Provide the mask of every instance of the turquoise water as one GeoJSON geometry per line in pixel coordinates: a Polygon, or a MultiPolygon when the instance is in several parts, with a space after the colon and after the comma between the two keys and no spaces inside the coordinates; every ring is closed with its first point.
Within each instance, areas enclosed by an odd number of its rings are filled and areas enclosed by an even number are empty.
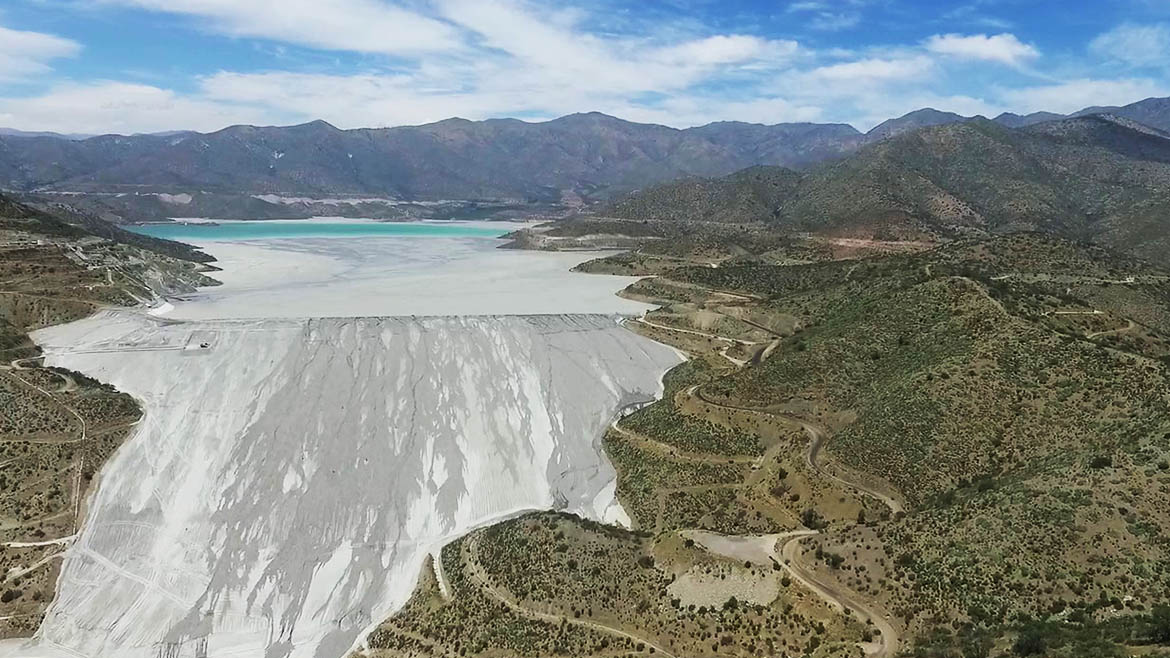
{"type": "Polygon", "coordinates": [[[379,236],[418,237],[499,237],[513,229],[466,225],[413,222],[367,222],[271,221],[258,220],[254,221],[209,224],[179,223],[138,225],[124,227],[129,230],[144,235],[186,242],[217,241],[319,237],[375,237],[379,236]]]}

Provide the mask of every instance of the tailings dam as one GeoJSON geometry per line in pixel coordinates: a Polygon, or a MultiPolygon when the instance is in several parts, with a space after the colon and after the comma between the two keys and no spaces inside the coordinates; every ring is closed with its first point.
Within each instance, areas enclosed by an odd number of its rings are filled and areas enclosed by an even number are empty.
{"type": "Polygon", "coordinates": [[[50,364],[77,369],[138,397],[146,411],[135,434],[107,465],[80,535],[67,556],[55,600],[40,631],[41,647],[89,656],[308,656],[337,658],[409,597],[424,556],[465,531],[526,510],[557,508],[598,520],[622,521],[625,515],[614,499],[614,473],[600,452],[599,438],[620,406],[657,396],[662,373],[680,360],[674,351],[627,331],[608,315],[491,316],[174,322],[117,310],[38,334],[50,364]]]}
{"type": "Polygon", "coordinates": [[[65,553],[55,598],[36,637],[7,655],[103,658],[340,658],[407,600],[427,555],[470,530],[526,511],[560,509],[598,520],[623,523],[626,515],[614,498],[615,473],[601,452],[600,439],[619,408],[659,396],[664,372],[682,360],[674,350],[627,331],[618,321],[646,307],[613,296],[629,279],[573,274],[565,255],[499,251],[494,236],[298,237],[207,244],[219,258],[225,285],[159,305],[154,311],[108,310],[81,321],[36,332],[48,365],[74,369],[136,397],[145,413],[128,439],[101,469],[79,532],[65,553]]]}

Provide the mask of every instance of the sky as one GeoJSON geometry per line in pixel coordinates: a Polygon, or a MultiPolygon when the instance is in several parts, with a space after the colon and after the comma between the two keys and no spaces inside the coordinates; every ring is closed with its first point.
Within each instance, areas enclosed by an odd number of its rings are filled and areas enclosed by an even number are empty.
{"type": "Polygon", "coordinates": [[[600,111],[630,120],[685,127],[723,120],[757,122],[844,122],[865,130],[882,121],[925,106],[968,115],[1049,111],[1065,113],[1093,105],[1121,105],[1153,96],[1170,96],[1170,0],[451,0],[0,0],[0,128],[85,134],[154,132],[184,129],[211,131],[235,124],[284,125],[322,119],[343,128],[420,124],[451,117],[544,120],[575,112],[600,111]]]}

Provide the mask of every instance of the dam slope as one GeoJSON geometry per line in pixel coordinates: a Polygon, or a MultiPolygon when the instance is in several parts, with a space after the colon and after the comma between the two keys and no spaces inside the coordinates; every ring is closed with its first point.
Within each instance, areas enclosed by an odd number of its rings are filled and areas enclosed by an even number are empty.
{"type": "Polygon", "coordinates": [[[614,499],[615,474],[601,453],[600,438],[613,415],[624,405],[657,397],[662,373],[680,361],[677,352],[620,328],[615,315],[478,316],[202,321],[165,321],[129,311],[109,311],[83,321],[37,332],[49,364],[77,370],[138,397],[146,411],[133,436],[108,462],[79,537],[65,559],[57,595],[37,638],[19,655],[119,658],[212,658],[228,656],[339,658],[409,597],[425,555],[471,529],[530,509],[564,509],[598,520],[623,521],[624,513],[614,499]]]}

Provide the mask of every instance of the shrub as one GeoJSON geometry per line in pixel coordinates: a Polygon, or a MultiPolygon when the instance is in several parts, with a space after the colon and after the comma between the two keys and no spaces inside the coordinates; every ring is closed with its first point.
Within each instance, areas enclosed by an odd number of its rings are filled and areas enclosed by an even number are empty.
{"type": "Polygon", "coordinates": [[[807,528],[815,530],[823,529],[826,524],[824,520],[818,512],[812,508],[806,508],[801,515],[801,521],[807,528]]]}
{"type": "Polygon", "coordinates": [[[1044,654],[1047,650],[1047,642],[1041,630],[1034,628],[1027,628],[1020,633],[1012,647],[1012,652],[1019,656],[1031,656],[1044,654]]]}

